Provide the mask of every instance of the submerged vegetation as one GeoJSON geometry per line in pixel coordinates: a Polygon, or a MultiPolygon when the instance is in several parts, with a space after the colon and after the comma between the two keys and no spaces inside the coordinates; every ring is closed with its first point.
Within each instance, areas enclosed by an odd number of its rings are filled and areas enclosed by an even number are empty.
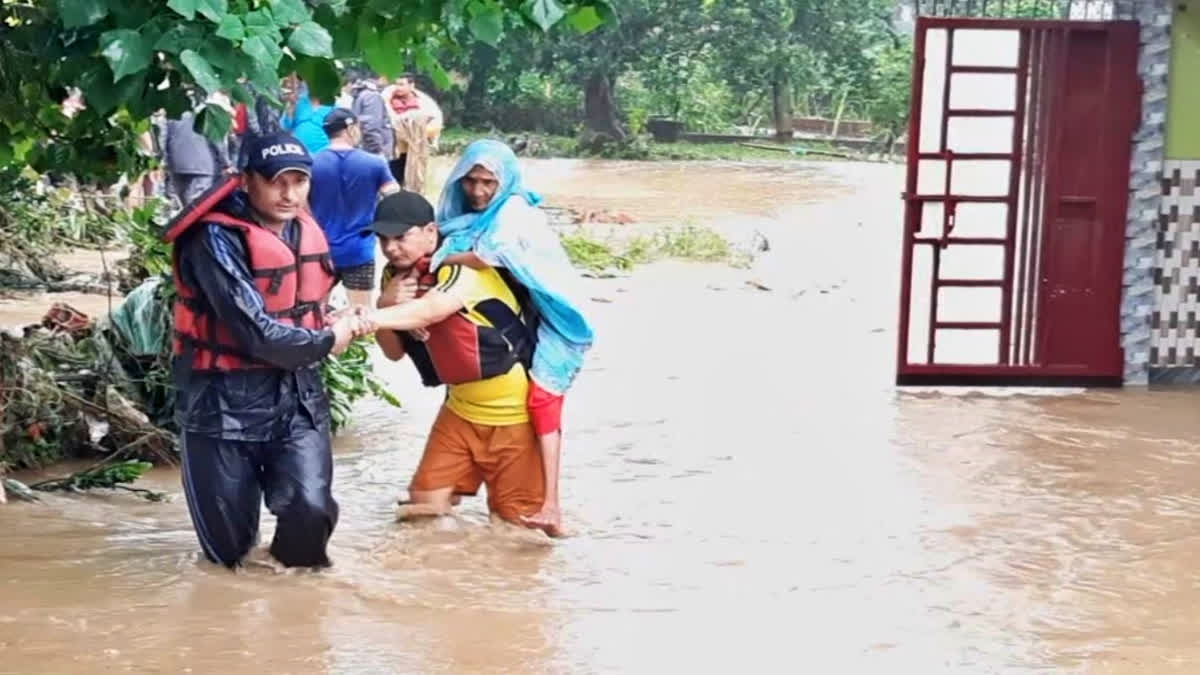
{"type": "Polygon", "coordinates": [[[690,225],[680,227],[666,228],[647,234],[636,234],[631,236],[601,238],[583,231],[564,234],[561,238],[570,260],[578,267],[594,272],[610,270],[628,271],[639,265],[666,259],[676,259],[700,262],[721,263],[742,267],[749,265],[752,255],[748,252],[739,250],[714,229],[690,225]]]}

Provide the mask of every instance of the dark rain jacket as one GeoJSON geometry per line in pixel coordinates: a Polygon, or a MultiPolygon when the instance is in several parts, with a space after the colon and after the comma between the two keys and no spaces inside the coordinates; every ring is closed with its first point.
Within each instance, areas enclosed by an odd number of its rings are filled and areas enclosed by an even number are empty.
{"type": "MultiPolygon", "coordinates": [[[[249,269],[247,252],[240,233],[218,224],[197,223],[176,242],[181,278],[230,330],[245,352],[276,367],[223,373],[192,371],[184,358],[174,358],[173,371],[177,391],[176,420],[183,432],[239,441],[275,441],[289,438],[296,414],[306,415],[317,428],[326,428],[330,417],[329,404],[317,366],[331,350],[335,339],[330,329],[313,330],[282,324],[268,315],[249,269]]],[[[245,193],[239,190],[216,206],[216,210],[244,220],[252,220],[245,193]]],[[[284,240],[294,243],[299,227],[294,221],[284,228],[284,240]]]]}

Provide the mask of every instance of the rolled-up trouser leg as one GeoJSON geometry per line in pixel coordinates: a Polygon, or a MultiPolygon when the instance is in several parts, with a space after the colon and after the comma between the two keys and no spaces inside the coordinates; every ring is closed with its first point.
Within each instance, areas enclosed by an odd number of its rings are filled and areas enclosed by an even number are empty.
{"type": "Polygon", "coordinates": [[[285,566],[321,567],[330,565],[325,547],[338,521],[338,506],[331,493],[332,465],[330,431],[327,423],[316,428],[304,414],[298,414],[292,428],[291,437],[276,448],[271,448],[264,454],[264,486],[267,508],[277,517],[276,533],[270,550],[273,556],[285,566]]]}
{"type": "Polygon", "coordinates": [[[186,499],[193,524],[203,550],[208,560],[234,568],[257,542],[262,498],[253,444],[186,433],[182,434],[182,480],[186,499]]]}

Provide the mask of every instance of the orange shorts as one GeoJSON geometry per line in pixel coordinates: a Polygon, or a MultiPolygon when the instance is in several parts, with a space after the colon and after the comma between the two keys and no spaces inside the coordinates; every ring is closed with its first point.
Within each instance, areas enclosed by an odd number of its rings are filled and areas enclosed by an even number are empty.
{"type": "Polygon", "coordinates": [[[469,422],[443,406],[433,426],[421,460],[410,485],[410,491],[431,491],[452,487],[455,495],[475,495],[481,483],[487,486],[489,511],[505,520],[520,524],[520,516],[531,516],[540,509],[544,500],[544,473],[538,440],[531,425],[487,426],[469,422]]]}

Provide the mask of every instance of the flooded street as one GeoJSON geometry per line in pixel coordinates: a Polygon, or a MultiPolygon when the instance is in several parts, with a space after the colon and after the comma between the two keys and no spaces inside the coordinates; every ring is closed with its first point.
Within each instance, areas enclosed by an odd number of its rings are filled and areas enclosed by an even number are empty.
{"type": "MultiPolygon", "coordinates": [[[[1108,391],[896,391],[894,377],[902,167],[840,163],[642,164],[550,160],[528,162],[530,183],[553,204],[625,211],[653,221],[763,231],[772,246],[751,271],[667,261],[639,269],[626,279],[585,280],[599,340],[566,408],[563,506],[573,537],[555,542],[489,528],[483,499],[467,499],[455,518],[414,526],[393,523],[394,500],[411,477],[441,399],[440,390],[423,390],[410,363],[378,363],[406,404],[401,411],[367,400],[354,426],[336,440],[335,493],[343,511],[331,545],[332,570],[278,574],[257,565],[235,575],[201,562],[175,469],[158,469],[143,483],[173,494],[169,504],[146,503],[133,496],[46,496],[42,503],[0,506],[0,673],[493,673],[690,672],[965,673],[1192,673],[1200,671],[1200,634],[1193,614],[1200,598],[1200,395],[1186,392],[1108,391]]],[[[263,543],[270,542],[273,518],[264,518],[263,543]]]]}

